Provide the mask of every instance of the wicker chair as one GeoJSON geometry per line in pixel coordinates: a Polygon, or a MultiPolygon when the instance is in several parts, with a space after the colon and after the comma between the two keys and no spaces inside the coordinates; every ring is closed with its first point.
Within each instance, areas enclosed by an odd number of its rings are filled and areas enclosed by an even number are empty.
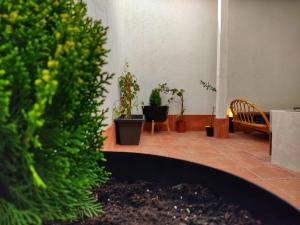
{"type": "Polygon", "coordinates": [[[230,108],[232,112],[233,116],[233,122],[240,125],[240,126],[253,130],[265,133],[269,135],[270,147],[270,156],[271,154],[271,137],[270,124],[269,120],[264,112],[258,108],[255,104],[245,100],[239,99],[234,99],[230,104],[230,108]],[[257,119],[258,117],[262,119],[258,120],[257,119]]]}

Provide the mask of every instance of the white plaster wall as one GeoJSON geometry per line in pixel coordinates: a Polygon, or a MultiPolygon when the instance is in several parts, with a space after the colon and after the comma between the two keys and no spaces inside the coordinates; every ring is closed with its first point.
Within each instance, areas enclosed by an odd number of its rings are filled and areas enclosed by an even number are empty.
{"type": "MultiPolygon", "coordinates": [[[[141,87],[141,91],[139,95],[139,100],[148,104],[148,99],[152,88],[156,87],[158,83],[168,82],[170,87],[182,88],[186,90],[185,97],[186,114],[209,114],[211,110],[211,105],[214,104],[215,98],[214,93],[209,93],[200,87],[200,78],[215,83],[216,64],[217,10],[217,0],[121,0],[123,1],[112,0],[109,21],[110,31],[112,35],[117,35],[117,39],[112,47],[112,52],[117,51],[116,63],[114,69],[118,76],[122,70],[125,61],[129,62],[131,70],[136,76],[141,87]]],[[[175,114],[179,112],[179,105],[173,104],[171,108],[171,114],[175,114]]],[[[113,101],[117,99],[118,95],[114,95],[113,101]]]]}
{"type": "MultiPolygon", "coordinates": [[[[107,61],[107,65],[104,66],[103,70],[112,73],[120,74],[122,66],[119,59],[120,51],[119,53],[121,39],[119,37],[118,32],[119,28],[115,18],[118,18],[117,11],[119,10],[115,10],[115,4],[119,1],[109,0],[86,0],[87,6],[87,11],[88,15],[94,19],[101,20],[104,26],[109,27],[107,35],[107,39],[106,48],[111,50],[108,54],[107,61]]],[[[109,110],[107,114],[106,113],[107,118],[104,122],[109,126],[112,122],[112,109],[115,103],[118,98],[118,88],[117,81],[116,77],[111,81],[111,85],[108,87],[108,91],[105,103],[104,104],[103,109],[108,108],[109,110]]]]}
{"type": "Polygon", "coordinates": [[[228,81],[228,92],[229,100],[236,98],[242,98],[250,100],[254,102],[264,110],[289,108],[300,105],[300,0],[230,0],[229,17],[229,38],[228,81]]]}
{"type": "Polygon", "coordinates": [[[108,23],[108,14],[109,4],[109,0],[85,0],[85,1],[87,5],[87,13],[89,17],[91,17],[96,20],[101,20],[107,27],[108,23]]]}
{"type": "MultiPolygon", "coordinates": [[[[215,83],[216,66],[217,12],[217,0],[87,0],[88,8],[88,14],[94,18],[101,19],[106,26],[109,26],[107,47],[111,49],[108,59],[108,64],[105,69],[116,74],[111,87],[105,106],[110,108],[107,123],[110,123],[112,119],[112,113],[111,109],[119,97],[118,91],[117,78],[121,75],[125,61],[129,62],[131,71],[135,74],[141,87],[139,95],[139,100],[148,104],[148,99],[152,89],[159,83],[168,82],[170,87],[182,88],[186,90],[185,96],[185,102],[186,114],[209,114],[215,101],[215,95],[201,88],[200,83],[200,79],[215,83]]],[[[171,105],[170,113],[175,114],[179,113],[179,105],[175,103],[171,105]]]]}

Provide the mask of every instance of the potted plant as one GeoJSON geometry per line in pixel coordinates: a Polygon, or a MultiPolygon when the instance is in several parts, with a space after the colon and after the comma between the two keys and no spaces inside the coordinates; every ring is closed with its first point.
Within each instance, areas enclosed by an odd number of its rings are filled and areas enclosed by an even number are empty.
{"type": "Polygon", "coordinates": [[[154,88],[156,89],[153,89],[149,98],[149,105],[147,106],[143,106],[143,113],[147,122],[153,122],[151,121],[158,122],[163,122],[167,120],[169,106],[166,105],[162,106],[161,103],[160,89],[158,88],[154,88]]]}
{"type": "Polygon", "coordinates": [[[180,99],[180,114],[177,118],[175,124],[176,122],[176,131],[180,133],[186,132],[186,122],[184,119],[183,115],[185,110],[184,105],[184,99],[183,94],[185,90],[183,89],[172,88],[172,89],[167,86],[167,83],[162,83],[164,84],[159,84],[159,87],[160,91],[166,94],[170,94],[171,96],[168,100],[169,104],[170,103],[176,98],[173,97],[176,97],[180,99]]]}
{"type": "MultiPolygon", "coordinates": [[[[214,114],[215,108],[213,105],[212,110],[212,111],[210,119],[210,125],[206,126],[205,127],[207,135],[207,136],[211,137],[214,136],[214,129],[213,125],[214,119],[214,114]]],[[[206,82],[202,80],[200,80],[200,85],[201,83],[202,87],[209,91],[214,92],[216,92],[216,88],[212,86],[209,82],[206,82]]]]}
{"type": "Polygon", "coordinates": [[[120,98],[120,102],[119,106],[114,108],[114,113],[118,118],[114,120],[116,127],[116,140],[118,144],[125,145],[137,145],[139,144],[142,127],[144,120],[144,115],[132,115],[132,109],[134,106],[138,107],[137,98],[137,94],[140,89],[139,85],[137,82],[136,78],[132,73],[128,71],[128,63],[126,63],[123,75],[119,77],[120,98]]]}

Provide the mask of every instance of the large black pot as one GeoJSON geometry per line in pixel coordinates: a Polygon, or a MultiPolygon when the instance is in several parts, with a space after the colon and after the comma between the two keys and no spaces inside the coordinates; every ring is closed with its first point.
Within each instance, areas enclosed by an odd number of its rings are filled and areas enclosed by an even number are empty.
{"type": "Polygon", "coordinates": [[[169,106],[144,106],[143,109],[143,113],[147,122],[151,122],[153,119],[156,122],[162,122],[166,121],[168,114],[169,106]]]}
{"type": "Polygon", "coordinates": [[[142,115],[132,115],[132,118],[128,119],[123,116],[119,117],[120,118],[113,120],[115,121],[116,135],[116,140],[117,144],[124,145],[138,145],[140,141],[140,140],[142,125],[144,121],[144,116],[142,115]]]}
{"type": "Polygon", "coordinates": [[[107,161],[106,166],[108,170],[112,172],[112,176],[119,180],[135,181],[136,180],[144,180],[169,185],[181,183],[202,184],[212,189],[229,203],[236,204],[249,211],[265,225],[293,225],[300,224],[300,212],[296,209],[284,201],[267,191],[255,185],[240,178],[216,169],[202,165],[181,160],[151,155],[132,153],[110,152],[104,152],[107,161]]]}

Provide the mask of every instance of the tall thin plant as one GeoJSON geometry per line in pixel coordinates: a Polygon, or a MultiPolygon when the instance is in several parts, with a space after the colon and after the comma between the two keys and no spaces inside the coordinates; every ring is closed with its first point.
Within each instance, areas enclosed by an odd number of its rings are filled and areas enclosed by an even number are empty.
{"type": "MultiPolygon", "coordinates": [[[[210,84],[211,83],[201,80],[200,81],[200,85],[208,91],[211,92],[215,92],[217,91],[215,87],[210,84]]],[[[215,107],[213,104],[212,111],[210,119],[210,126],[213,127],[213,120],[215,111],[215,107]]]]}
{"type": "Polygon", "coordinates": [[[183,95],[185,91],[184,89],[170,88],[168,87],[167,83],[163,83],[158,85],[158,90],[163,93],[171,96],[168,99],[168,103],[170,103],[176,99],[175,97],[178,97],[180,101],[180,113],[178,119],[179,120],[183,120],[183,116],[185,111],[184,104],[184,97],[183,95]]]}
{"type": "Polygon", "coordinates": [[[124,67],[124,71],[122,75],[119,78],[120,98],[120,105],[116,108],[114,109],[117,114],[125,116],[125,118],[131,118],[132,116],[132,110],[134,106],[138,107],[137,95],[140,90],[140,87],[134,74],[129,71],[129,66],[128,62],[126,62],[124,67]]]}

